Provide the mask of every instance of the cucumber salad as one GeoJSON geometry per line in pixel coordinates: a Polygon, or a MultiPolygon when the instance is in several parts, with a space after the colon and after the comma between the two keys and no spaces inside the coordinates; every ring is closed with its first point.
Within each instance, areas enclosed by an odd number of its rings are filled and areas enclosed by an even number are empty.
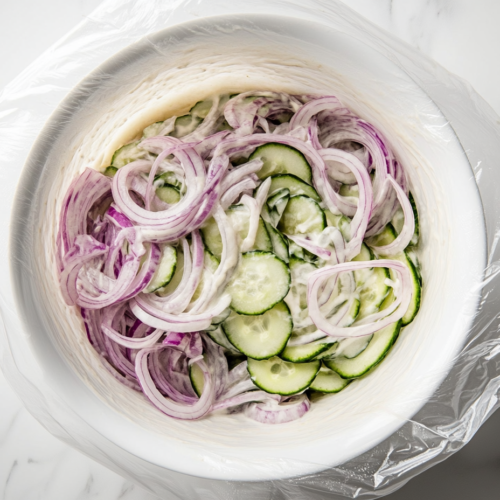
{"type": "Polygon", "coordinates": [[[57,262],[62,293],[67,305],[78,306],[89,340],[104,366],[123,384],[142,393],[158,410],[175,419],[199,419],[215,411],[239,412],[260,423],[278,424],[302,418],[318,395],[342,392],[352,381],[366,375],[387,356],[402,329],[415,318],[420,305],[421,279],[416,253],[419,233],[417,213],[404,170],[383,135],[372,125],[355,115],[334,96],[296,95],[266,91],[214,96],[195,104],[187,114],[151,124],[115,152],[110,165],[101,172],[89,168],[74,179],[65,195],[59,220],[57,262]]]}

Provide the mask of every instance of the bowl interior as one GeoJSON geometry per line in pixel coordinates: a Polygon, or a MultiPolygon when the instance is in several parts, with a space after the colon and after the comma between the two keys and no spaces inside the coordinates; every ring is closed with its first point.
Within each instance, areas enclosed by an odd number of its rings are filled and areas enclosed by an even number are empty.
{"type": "Polygon", "coordinates": [[[13,213],[11,256],[11,269],[16,288],[16,300],[42,372],[56,392],[106,440],[158,466],[197,476],[229,480],[256,480],[275,479],[311,473],[343,463],[373,447],[394,432],[428,400],[450,368],[467,335],[477,305],[486,253],[482,206],[470,166],[453,130],[428,96],[399,68],[372,48],[329,28],[296,19],[266,16],[226,17],[209,18],[164,30],[118,54],[79,85],[50,119],[30,157],[18,191],[17,213],[13,213]],[[181,112],[200,99],[217,92],[251,89],[276,89],[295,93],[310,92],[337,95],[355,112],[382,130],[405,166],[419,211],[421,240],[419,250],[424,285],[421,310],[413,323],[405,329],[385,362],[366,378],[355,382],[340,394],[322,399],[301,420],[277,426],[264,426],[241,416],[214,415],[197,422],[176,421],[160,414],[141,395],[121,386],[103,367],[87,341],[78,312],[65,306],[60,295],[54,261],[55,229],[62,195],[75,174],[88,166],[105,166],[114,150],[148,124],[181,112]],[[28,218],[32,224],[17,223],[28,218]],[[23,263],[31,262],[31,271],[23,263]]]}

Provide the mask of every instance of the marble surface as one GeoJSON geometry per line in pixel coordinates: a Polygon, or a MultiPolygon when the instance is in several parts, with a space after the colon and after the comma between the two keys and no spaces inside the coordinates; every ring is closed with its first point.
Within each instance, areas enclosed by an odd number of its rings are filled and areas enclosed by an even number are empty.
{"type": "MultiPolygon", "coordinates": [[[[494,0],[343,0],[346,4],[381,27],[432,57],[449,70],[465,79],[500,113],[500,67],[496,64],[500,45],[500,2],[494,0]]],[[[0,499],[5,500],[151,500],[158,498],[138,487],[54,438],[26,411],[1,374],[0,377],[0,499]]],[[[101,0],[19,0],[15,2],[0,2],[0,60],[3,66],[0,75],[0,87],[4,86],[26,66],[100,4],[101,0]]],[[[485,461],[486,431],[481,430],[465,450],[443,464],[420,476],[390,498],[394,500],[422,497],[416,493],[415,486],[419,485],[426,499],[459,500],[475,497],[487,500],[498,496],[478,493],[478,489],[498,474],[499,453],[493,453],[481,468],[481,474],[467,476],[467,471],[485,461]],[[447,473],[451,477],[456,474],[461,476],[463,487],[450,490],[445,483],[447,473]],[[463,458],[468,450],[473,450],[470,464],[463,458]],[[492,477],[485,476],[491,468],[492,477]]],[[[485,425],[499,429],[500,419],[496,416],[485,425]]],[[[500,487],[500,480],[492,486],[500,487]]]]}

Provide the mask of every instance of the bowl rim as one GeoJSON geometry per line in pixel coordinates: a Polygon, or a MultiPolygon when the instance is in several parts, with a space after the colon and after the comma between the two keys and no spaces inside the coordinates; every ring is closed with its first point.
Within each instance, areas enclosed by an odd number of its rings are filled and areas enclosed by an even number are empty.
{"type": "MultiPolygon", "coordinates": [[[[119,60],[126,60],[127,64],[132,64],[135,58],[142,59],[143,45],[147,45],[150,40],[180,34],[193,28],[207,25],[212,26],[236,18],[241,20],[241,15],[227,15],[210,17],[166,28],[122,50],[99,67],[75,87],[50,118],[33,147],[22,173],[22,177],[16,196],[16,201],[11,220],[12,224],[10,240],[11,254],[12,285],[19,311],[26,311],[27,307],[36,311],[36,302],[32,297],[26,298],[31,292],[27,290],[26,281],[19,278],[18,274],[24,272],[18,260],[12,257],[19,252],[19,245],[29,237],[26,233],[26,227],[20,227],[20,222],[31,218],[32,206],[26,205],[26,199],[32,199],[33,180],[42,177],[46,158],[50,153],[51,143],[55,133],[64,134],[64,128],[59,124],[64,123],[74,109],[78,109],[90,94],[94,85],[98,92],[100,79],[97,75],[104,73],[114,74],[124,68],[119,60]],[[28,176],[32,176],[30,182],[23,182],[28,176]],[[78,90],[85,87],[85,92],[78,90]]],[[[317,472],[324,469],[324,464],[315,464],[305,471],[303,465],[290,467],[286,472],[280,469],[280,475],[270,475],[265,471],[246,475],[244,469],[220,472],[211,465],[199,467],[194,471],[185,463],[181,464],[178,460],[170,460],[168,468],[175,471],[214,479],[256,480],[280,479],[306,473],[317,472]]],[[[104,436],[119,446],[149,461],[148,449],[133,450],[125,437],[127,431],[125,423],[108,428],[95,421],[96,411],[103,403],[78,379],[81,385],[82,393],[86,392],[86,400],[95,399],[95,407],[88,411],[85,419],[104,436]]],[[[256,24],[277,22],[281,26],[295,23],[312,26],[316,23],[283,16],[260,15],[256,14],[245,16],[245,21],[256,24]]],[[[366,451],[396,431],[405,422],[397,417],[373,442],[367,443],[366,451]]],[[[476,254],[483,254],[482,262],[486,262],[486,233],[482,217],[482,230],[477,230],[485,237],[477,240],[483,244],[476,254]]],[[[460,151],[463,165],[467,167],[470,174],[470,165],[455,132],[450,128],[456,140],[456,151],[460,151]]],[[[67,381],[59,381],[59,389],[66,394],[74,389],[69,377],[67,381]]],[[[471,310],[476,310],[480,296],[480,292],[470,299],[471,310]]],[[[425,402],[425,400],[410,410],[407,415],[409,419],[425,402]]],[[[479,193],[476,186],[476,202],[481,214],[483,214],[479,193]]],[[[74,403],[73,407],[83,415],[86,413],[82,405],[74,403]]],[[[429,101],[429,96],[417,85],[420,93],[429,101]]],[[[445,120],[440,110],[435,105],[435,112],[445,120]]],[[[47,350],[38,343],[36,347],[42,352],[47,350]]],[[[34,331],[24,322],[26,332],[34,331]]],[[[431,393],[438,387],[434,382],[431,393]]],[[[166,468],[164,463],[155,462],[166,468]]],[[[463,335],[463,344],[467,335],[463,335]]]]}

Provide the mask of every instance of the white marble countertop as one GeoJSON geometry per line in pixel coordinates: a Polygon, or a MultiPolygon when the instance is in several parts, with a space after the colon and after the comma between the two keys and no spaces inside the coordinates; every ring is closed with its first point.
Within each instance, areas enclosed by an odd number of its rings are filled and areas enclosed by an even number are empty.
{"type": "MultiPolygon", "coordinates": [[[[494,0],[344,0],[345,3],[375,23],[432,57],[449,70],[465,79],[500,113],[500,67],[497,62],[500,49],[500,2],[494,0]]],[[[151,500],[158,498],[136,486],[59,441],[47,432],[24,408],[1,374],[0,376],[0,499],[5,500],[151,500]]],[[[0,87],[4,86],[47,48],[56,41],[100,4],[102,0],[25,0],[16,2],[2,2],[0,9],[0,60],[3,64],[0,74],[0,87]]],[[[452,498],[445,495],[442,500],[452,498]]]]}

